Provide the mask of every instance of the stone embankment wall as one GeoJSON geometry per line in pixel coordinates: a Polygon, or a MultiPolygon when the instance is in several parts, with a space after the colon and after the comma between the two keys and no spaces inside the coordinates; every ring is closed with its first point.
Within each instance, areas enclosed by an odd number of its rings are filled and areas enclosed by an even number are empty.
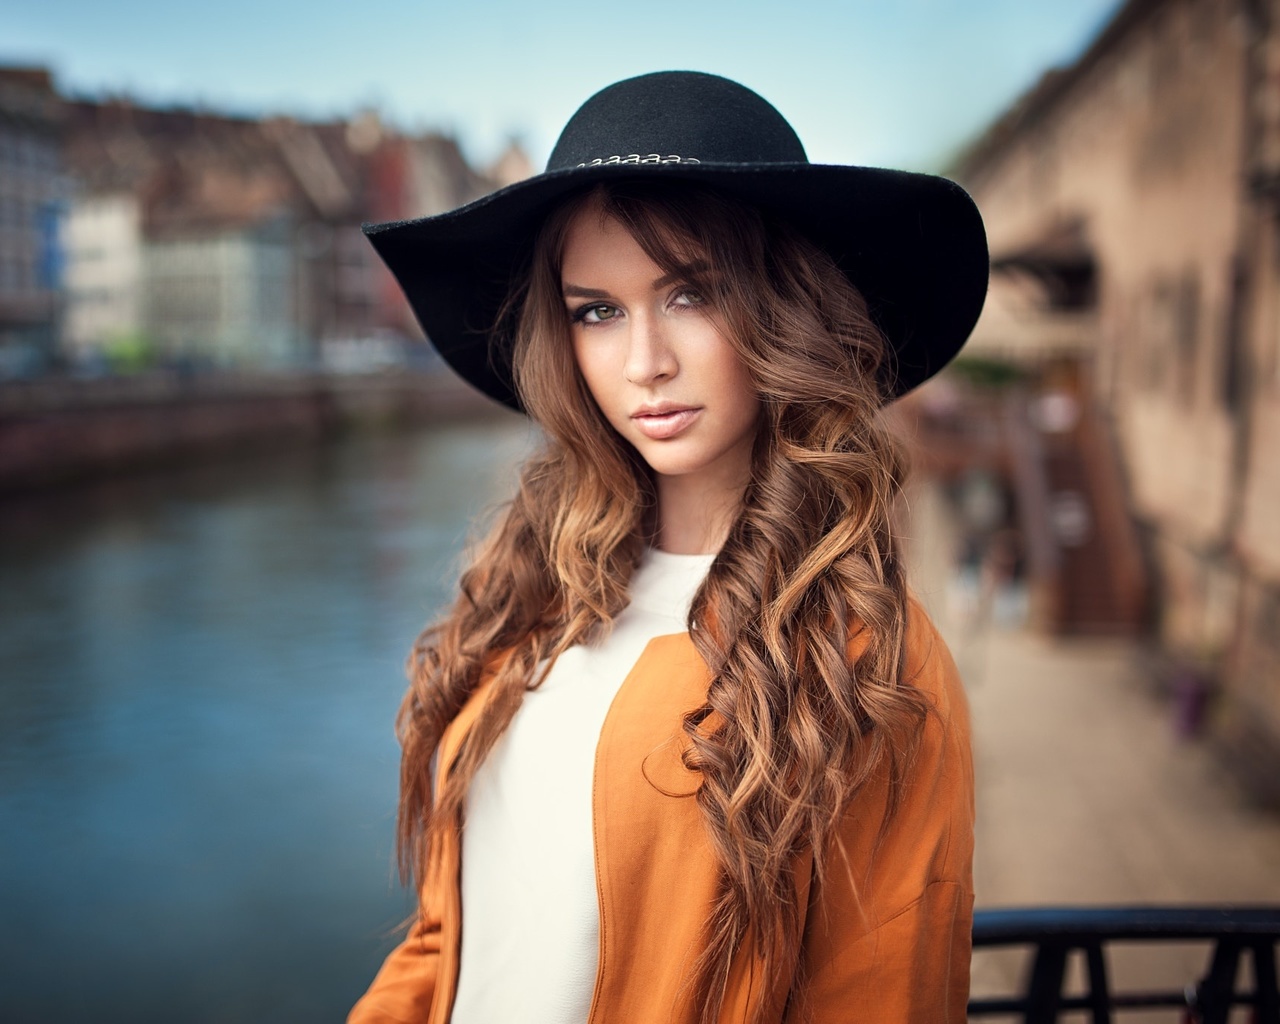
{"type": "Polygon", "coordinates": [[[0,493],[11,493],[164,464],[176,464],[233,451],[312,441],[342,430],[485,414],[497,407],[452,378],[442,374],[389,373],[357,376],[302,375],[288,376],[183,376],[164,374],[94,380],[48,380],[0,384],[0,493]]]}

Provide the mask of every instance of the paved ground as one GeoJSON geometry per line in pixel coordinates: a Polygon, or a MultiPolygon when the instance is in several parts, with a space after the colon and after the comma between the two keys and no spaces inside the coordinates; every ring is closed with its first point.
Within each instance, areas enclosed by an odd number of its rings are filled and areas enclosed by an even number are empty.
{"type": "MultiPolygon", "coordinates": [[[[975,621],[949,563],[955,542],[943,501],[936,491],[922,485],[912,498],[911,554],[914,585],[950,642],[966,681],[973,715],[978,792],[978,820],[975,885],[979,907],[1062,904],[1280,903],[1280,817],[1260,813],[1248,807],[1202,746],[1176,737],[1171,715],[1144,681],[1133,645],[1117,640],[1052,641],[1014,626],[975,621]]],[[[1158,954],[1129,950],[1114,962],[1117,981],[1133,985],[1182,984],[1199,971],[1203,951],[1194,949],[1158,954]]],[[[976,957],[974,991],[1005,988],[1021,970],[1019,961],[976,957]]],[[[1177,1013],[1121,1019],[1179,1020],[1177,1013]]]]}

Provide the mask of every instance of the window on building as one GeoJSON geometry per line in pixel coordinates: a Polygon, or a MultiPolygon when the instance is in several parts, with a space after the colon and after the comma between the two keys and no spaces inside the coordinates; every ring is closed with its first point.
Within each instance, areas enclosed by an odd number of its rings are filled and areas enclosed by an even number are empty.
{"type": "Polygon", "coordinates": [[[1165,393],[1186,406],[1195,400],[1197,354],[1201,329],[1201,310],[1199,274],[1192,269],[1177,275],[1160,275],[1152,283],[1141,330],[1141,382],[1147,390],[1165,393]]]}
{"type": "Polygon", "coordinates": [[[1242,318],[1244,307],[1244,274],[1241,265],[1236,261],[1232,269],[1230,304],[1228,312],[1219,380],[1219,400],[1228,411],[1236,411],[1240,406],[1242,386],[1246,355],[1242,318]]]}
{"type": "Polygon", "coordinates": [[[1141,384],[1145,390],[1155,392],[1164,391],[1170,359],[1170,341],[1173,331],[1173,301],[1174,289],[1167,279],[1157,278],[1151,286],[1141,318],[1139,334],[1142,357],[1139,375],[1141,384]]]}
{"type": "Polygon", "coordinates": [[[1176,386],[1178,400],[1188,406],[1194,403],[1198,341],[1201,333],[1200,317],[1200,279],[1196,270],[1188,270],[1179,278],[1176,289],[1173,327],[1174,334],[1176,386]]]}

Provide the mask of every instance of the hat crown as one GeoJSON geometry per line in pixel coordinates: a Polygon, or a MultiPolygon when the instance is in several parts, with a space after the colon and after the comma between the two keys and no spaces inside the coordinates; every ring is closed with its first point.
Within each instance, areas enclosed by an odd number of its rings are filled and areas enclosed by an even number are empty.
{"type": "Polygon", "coordinates": [[[588,99],[567,123],[547,163],[548,172],[585,166],[651,164],[753,164],[808,163],[805,151],[795,131],[775,108],[752,90],[723,77],[697,72],[657,72],[617,82],[588,99]]]}

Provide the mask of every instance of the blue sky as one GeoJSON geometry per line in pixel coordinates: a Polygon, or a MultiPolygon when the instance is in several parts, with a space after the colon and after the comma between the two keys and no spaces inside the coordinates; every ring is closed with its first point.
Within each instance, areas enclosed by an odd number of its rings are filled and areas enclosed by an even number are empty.
{"type": "Polygon", "coordinates": [[[1014,100],[1047,67],[1072,60],[1118,8],[1117,0],[897,0],[823,0],[714,2],[650,0],[643,4],[572,0],[519,3],[512,0],[371,0],[361,5],[275,0],[220,0],[215,4],[176,4],[169,0],[0,0],[0,62],[49,64],[64,91],[122,91],[149,102],[194,104],[242,113],[346,114],[371,104],[404,128],[442,128],[456,133],[473,159],[488,160],[514,135],[522,139],[537,165],[543,163],[559,129],[584,98],[611,81],[660,68],[687,68],[723,74],[749,85],[774,103],[793,123],[814,161],[933,169],[1014,100]]]}

